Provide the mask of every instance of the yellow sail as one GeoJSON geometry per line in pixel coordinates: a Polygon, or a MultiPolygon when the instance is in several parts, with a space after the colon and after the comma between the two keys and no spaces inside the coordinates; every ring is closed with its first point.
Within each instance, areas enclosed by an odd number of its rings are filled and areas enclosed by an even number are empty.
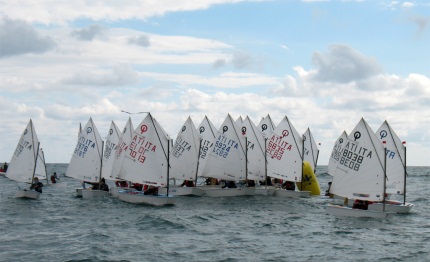
{"type": "Polygon", "coordinates": [[[298,182],[296,183],[299,190],[304,191],[310,191],[312,196],[313,195],[320,195],[321,193],[319,184],[315,174],[313,171],[313,167],[311,166],[309,162],[305,161],[303,163],[303,175],[302,182],[298,182]]]}

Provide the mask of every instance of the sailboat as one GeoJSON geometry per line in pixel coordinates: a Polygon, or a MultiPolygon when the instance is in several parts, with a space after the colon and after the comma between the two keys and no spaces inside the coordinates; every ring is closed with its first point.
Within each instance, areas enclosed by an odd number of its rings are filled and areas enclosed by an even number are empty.
{"type": "Polygon", "coordinates": [[[83,184],[83,188],[77,188],[76,193],[78,197],[89,198],[97,196],[106,196],[109,192],[101,190],[83,190],[85,186],[85,182],[94,183],[100,183],[102,176],[103,141],[91,117],[83,129],[79,134],[78,140],[66,172],[66,176],[80,180],[83,184]]]}
{"type": "MultiPolygon", "coordinates": [[[[387,171],[386,190],[387,194],[394,194],[403,195],[403,201],[390,200],[386,199],[385,202],[385,210],[400,213],[409,213],[414,204],[406,202],[406,147],[396,134],[387,121],[385,121],[377,131],[376,134],[379,139],[386,146],[386,159],[387,171]]],[[[382,210],[384,203],[377,203],[369,204],[368,209],[371,210],[382,210]]]]}
{"type": "Polygon", "coordinates": [[[304,147],[304,161],[308,161],[310,164],[312,168],[313,172],[316,172],[317,162],[318,162],[319,150],[314,138],[309,128],[308,128],[304,134],[303,133],[304,147]]]}
{"type": "Polygon", "coordinates": [[[114,155],[118,146],[119,141],[121,132],[119,130],[116,124],[112,121],[106,138],[106,142],[104,144],[104,148],[102,162],[102,177],[106,178],[107,179],[112,179],[111,176],[114,160],[115,159],[114,155]]]}
{"type": "MultiPolygon", "coordinates": [[[[336,169],[332,171],[333,180],[329,193],[349,199],[354,199],[358,201],[371,201],[384,202],[386,190],[386,150],[382,144],[363,118],[362,118],[354,129],[349,135],[343,145],[339,161],[337,162],[336,169]]],[[[396,213],[385,211],[385,205],[382,211],[377,211],[353,208],[347,205],[331,205],[326,206],[326,213],[332,215],[338,216],[361,217],[388,218],[392,217],[396,213]]]]}
{"type": "MultiPolygon", "coordinates": [[[[149,112],[148,114],[134,131],[133,136],[130,143],[127,147],[120,171],[122,179],[140,184],[157,187],[167,187],[168,193],[169,181],[169,154],[171,143],[170,139],[157,121],[156,121],[149,112]]],[[[156,206],[172,205],[176,202],[176,198],[168,194],[146,195],[141,191],[118,191],[118,198],[123,201],[131,203],[146,204],[156,206]]]]}
{"type": "Polygon", "coordinates": [[[248,116],[242,121],[241,130],[242,134],[246,139],[246,171],[247,169],[246,177],[246,181],[250,180],[254,181],[255,185],[251,187],[246,187],[245,191],[245,195],[273,195],[275,191],[275,187],[262,186],[258,186],[258,181],[266,181],[266,173],[265,140],[262,133],[258,129],[248,116]]]}
{"type": "MultiPolygon", "coordinates": [[[[172,149],[170,152],[170,164],[171,166],[170,177],[176,180],[177,179],[184,181],[192,181],[193,186],[169,186],[169,194],[180,196],[203,196],[203,190],[195,186],[197,183],[197,175],[199,167],[200,140],[198,134],[191,117],[188,117],[178,134],[172,149]]],[[[164,188],[160,189],[160,193],[166,193],[164,188]]]]}
{"type": "Polygon", "coordinates": [[[264,138],[269,138],[272,134],[276,126],[272,120],[269,114],[261,120],[258,126],[258,130],[262,133],[264,138]]]}
{"type": "MultiPolygon", "coordinates": [[[[203,171],[203,176],[215,178],[220,180],[224,180],[229,183],[234,183],[246,179],[245,139],[243,135],[239,133],[239,128],[229,113],[223,123],[217,132],[213,147],[209,154],[209,157],[203,171]]],[[[245,191],[243,188],[230,188],[226,187],[224,188],[205,188],[205,195],[210,197],[233,196],[244,195],[245,191]]]]}
{"type": "MultiPolygon", "coordinates": [[[[46,171],[44,157],[41,152],[40,143],[39,141],[31,119],[23,132],[13,155],[6,173],[6,177],[7,177],[18,182],[33,183],[35,177],[42,178],[46,178],[46,171]]],[[[39,199],[41,193],[27,189],[20,189],[15,192],[15,197],[20,198],[39,199]]]]}
{"type": "MultiPolygon", "coordinates": [[[[298,182],[302,182],[303,176],[303,140],[299,134],[286,116],[285,117],[274,130],[268,141],[266,150],[267,154],[267,173],[269,177],[281,179],[284,181],[290,181],[294,183],[298,182]]],[[[287,190],[277,189],[274,194],[275,196],[284,197],[291,197],[295,198],[302,197],[310,197],[311,191],[301,191],[301,189],[296,187],[296,190],[287,190]]]]}
{"type": "MultiPolygon", "coordinates": [[[[121,134],[118,142],[118,146],[117,146],[113,156],[113,161],[111,171],[111,173],[108,179],[120,181],[124,181],[123,176],[121,173],[121,168],[127,149],[131,142],[134,132],[134,128],[130,116],[121,134]]],[[[110,193],[112,197],[118,197],[118,190],[126,190],[129,188],[114,187],[110,187],[110,193]]]]}

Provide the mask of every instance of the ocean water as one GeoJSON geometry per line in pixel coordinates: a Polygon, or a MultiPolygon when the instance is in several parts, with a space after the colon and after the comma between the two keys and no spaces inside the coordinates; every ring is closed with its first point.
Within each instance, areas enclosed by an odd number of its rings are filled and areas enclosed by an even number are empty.
{"type": "MultiPolygon", "coordinates": [[[[89,200],[74,197],[74,189],[81,186],[79,181],[62,176],[58,184],[45,186],[40,201],[14,199],[14,192],[21,184],[0,176],[0,261],[430,261],[430,202],[429,197],[430,167],[408,167],[407,201],[415,204],[410,214],[397,215],[391,220],[364,218],[338,218],[325,214],[325,206],[330,200],[314,197],[307,199],[293,199],[264,196],[250,196],[223,198],[191,197],[179,197],[175,206],[159,207],[129,204],[110,197],[89,200]]],[[[316,172],[323,193],[332,177],[325,174],[327,168],[321,165],[316,172]]],[[[48,173],[65,173],[68,164],[48,164],[48,173]]]]}

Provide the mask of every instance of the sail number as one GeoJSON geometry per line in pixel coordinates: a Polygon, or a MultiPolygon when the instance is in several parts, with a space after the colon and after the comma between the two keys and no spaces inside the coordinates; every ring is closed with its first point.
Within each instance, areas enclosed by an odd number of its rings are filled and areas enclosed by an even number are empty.
{"type": "Polygon", "coordinates": [[[219,141],[216,141],[215,145],[213,149],[213,153],[216,153],[214,154],[224,157],[222,158],[226,158],[227,157],[231,147],[226,144],[219,141]]]}
{"type": "Polygon", "coordinates": [[[360,166],[363,161],[363,156],[360,156],[353,152],[346,149],[344,149],[342,156],[339,163],[344,166],[354,170],[357,171],[359,170],[360,166]]]}

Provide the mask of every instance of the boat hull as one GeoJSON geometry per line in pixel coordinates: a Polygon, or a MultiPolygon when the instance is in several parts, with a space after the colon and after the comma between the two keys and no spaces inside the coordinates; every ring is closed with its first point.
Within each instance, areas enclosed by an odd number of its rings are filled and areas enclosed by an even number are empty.
{"type": "Polygon", "coordinates": [[[123,192],[119,191],[118,194],[118,198],[123,201],[125,202],[137,204],[145,204],[155,206],[159,206],[174,205],[176,202],[176,198],[172,196],[160,195],[144,195],[143,192],[139,191],[135,191],[129,192],[125,191],[123,192]]]}
{"type": "Polygon", "coordinates": [[[326,214],[331,215],[342,217],[366,217],[377,218],[388,219],[393,217],[395,213],[393,212],[387,212],[368,210],[358,209],[354,209],[350,207],[346,206],[336,205],[330,205],[326,206],[326,214]]]}
{"type": "Polygon", "coordinates": [[[274,195],[274,196],[279,197],[300,198],[306,198],[310,197],[311,193],[310,191],[302,191],[286,190],[278,188],[278,189],[275,190],[274,195]]]}
{"type": "MultiPolygon", "coordinates": [[[[413,204],[411,203],[407,203],[403,204],[402,202],[394,201],[387,201],[385,205],[385,211],[389,212],[402,213],[409,213],[413,206],[413,204]]],[[[368,205],[368,210],[381,211],[384,209],[383,204],[381,203],[373,203],[368,205]]]]}
{"type": "Polygon", "coordinates": [[[15,192],[15,198],[20,198],[31,199],[38,200],[40,197],[41,193],[38,192],[33,190],[19,190],[15,192]]]}
{"type": "Polygon", "coordinates": [[[87,199],[93,198],[96,197],[101,197],[108,196],[108,191],[98,190],[93,190],[87,189],[89,190],[82,190],[82,198],[87,199]]]}
{"type": "Polygon", "coordinates": [[[273,196],[276,189],[272,187],[266,187],[268,188],[262,187],[258,187],[254,188],[252,187],[249,187],[245,188],[245,194],[243,195],[266,195],[273,196]]]}
{"type": "Polygon", "coordinates": [[[245,195],[246,191],[245,188],[208,188],[204,190],[204,196],[211,197],[226,197],[241,196],[245,195]]]}
{"type": "MultiPolygon", "coordinates": [[[[201,188],[193,187],[169,187],[169,195],[180,196],[202,196],[204,192],[205,191],[201,188]]],[[[166,194],[167,192],[167,188],[160,188],[159,191],[160,194],[166,194]]]]}
{"type": "Polygon", "coordinates": [[[76,193],[77,198],[78,197],[82,197],[82,191],[85,189],[81,188],[77,188],[75,189],[76,193]]]}

